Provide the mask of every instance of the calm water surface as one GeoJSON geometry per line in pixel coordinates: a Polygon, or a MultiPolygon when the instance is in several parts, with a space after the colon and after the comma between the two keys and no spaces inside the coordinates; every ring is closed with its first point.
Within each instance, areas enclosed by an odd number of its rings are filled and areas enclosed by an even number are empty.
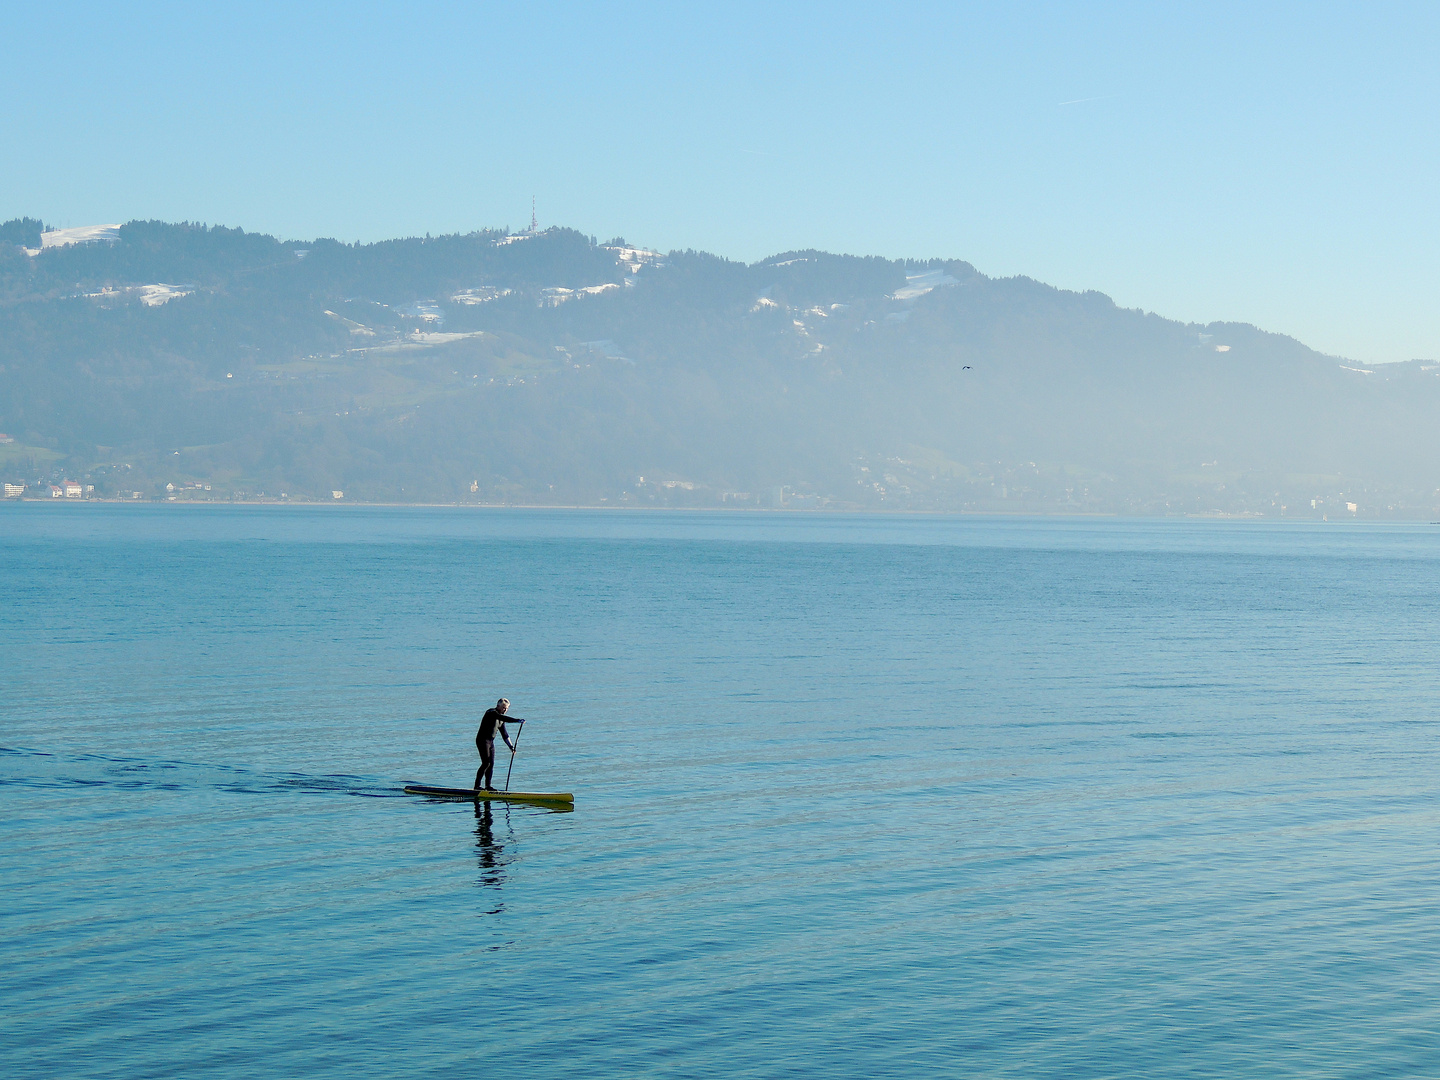
{"type": "Polygon", "coordinates": [[[1375,1077],[1440,1075],[1440,527],[320,508],[244,508],[0,505],[0,1073],[17,1077],[353,1077],[356,1073],[561,1076],[1375,1077]],[[478,713],[503,693],[527,719],[514,786],[576,792],[574,813],[437,803],[398,794],[403,781],[468,785],[478,713]]]}

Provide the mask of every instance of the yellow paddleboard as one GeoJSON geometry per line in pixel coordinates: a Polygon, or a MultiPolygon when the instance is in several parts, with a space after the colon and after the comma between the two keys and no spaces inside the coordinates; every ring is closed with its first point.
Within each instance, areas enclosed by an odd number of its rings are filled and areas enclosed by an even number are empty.
{"type": "Polygon", "coordinates": [[[574,803],[573,793],[543,793],[490,790],[462,789],[416,784],[407,784],[404,788],[405,793],[441,798],[461,798],[475,800],[524,802],[557,805],[570,805],[574,803]]]}

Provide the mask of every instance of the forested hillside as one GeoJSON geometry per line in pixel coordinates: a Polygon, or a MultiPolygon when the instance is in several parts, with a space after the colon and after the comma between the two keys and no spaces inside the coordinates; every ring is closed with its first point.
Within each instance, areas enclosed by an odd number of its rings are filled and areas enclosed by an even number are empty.
{"type": "Polygon", "coordinates": [[[562,229],[513,236],[495,231],[359,245],[284,241],[236,229],[135,221],[90,242],[69,243],[31,218],[0,224],[0,432],[0,477],[41,494],[62,477],[94,485],[97,496],[130,498],[344,500],[1257,514],[1297,516],[1434,516],[1440,497],[1440,365],[1420,362],[1370,370],[1243,324],[1187,325],[1025,279],[990,279],[962,261],[897,261],[792,251],[749,266],[697,251],[660,254],[562,229]]]}

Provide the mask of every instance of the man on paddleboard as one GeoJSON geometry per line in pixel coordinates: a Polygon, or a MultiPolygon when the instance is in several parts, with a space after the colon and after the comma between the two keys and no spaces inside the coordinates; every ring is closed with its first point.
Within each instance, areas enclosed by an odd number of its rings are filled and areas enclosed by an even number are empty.
{"type": "Polygon", "coordinates": [[[495,707],[486,710],[476,736],[476,745],[480,755],[481,763],[474,782],[475,790],[491,790],[494,764],[494,739],[497,729],[506,746],[514,753],[515,747],[507,736],[506,721],[522,723],[524,722],[512,720],[507,716],[509,705],[508,699],[500,698],[495,707]]]}

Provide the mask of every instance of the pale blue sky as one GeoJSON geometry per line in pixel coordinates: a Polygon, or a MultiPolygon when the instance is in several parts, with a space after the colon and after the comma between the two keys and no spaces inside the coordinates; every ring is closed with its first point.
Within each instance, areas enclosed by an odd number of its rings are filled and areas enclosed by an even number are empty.
{"type": "Polygon", "coordinates": [[[74,225],[152,217],[236,225],[293,238],[369,239],[528,223],[532,192],[542,221],[661,248],[696,247],[747,261],[799,246],[890,257],[962,257],[992,275],[1023,274],[1185,320],[1245,320],[1365,362],[1440,356],[1440,145],[1440,4],[788,4],[662,5],[633,2],[602,5],[504,4],[8,5],[0,18],[7,62],[0,69],[0,219],[26,214],[74,225]]]}

